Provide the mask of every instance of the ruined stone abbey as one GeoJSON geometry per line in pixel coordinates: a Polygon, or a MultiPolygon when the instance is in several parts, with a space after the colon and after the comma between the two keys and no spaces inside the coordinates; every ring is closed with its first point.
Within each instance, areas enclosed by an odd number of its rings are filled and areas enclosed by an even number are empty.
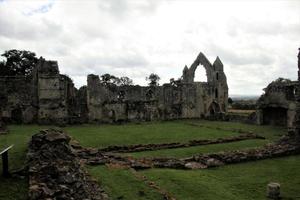
{"type": "Polygon", "coordinates": [[[168,83],[161,86],[135,86],[131,85],[119,86],[112,84],[107,85],[100,82],[99,76],[91,74],[87,76],[87,86],[76,89],[72,81],[68,76],[60,74],[57,61],[50,61],[40,58],[31,76],[25,77],[20,76],[8,77],[0,77],[0,97],[2,118],[12,122],[23,123],[58,124],[65,124],[93,122],[106,123],[128,121],[140,121],[163,120],[191,118],[207,118],[224,113],[227,109],[228,89],[226,77],[221,60],[217,57],[213,64],[210,63],[203,53],[200,53],[192,65],[183,69],[182,81],[177,84],[168,83]],[[196,69],[200,64],[205,68],[207,77],[207,82],[195,82],[194,79],[196,69]]]}

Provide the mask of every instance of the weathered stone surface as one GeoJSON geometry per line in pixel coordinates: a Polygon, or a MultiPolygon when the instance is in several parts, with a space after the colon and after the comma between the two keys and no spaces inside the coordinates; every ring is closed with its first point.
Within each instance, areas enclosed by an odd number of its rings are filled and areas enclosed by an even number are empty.
{"type": "Polygon", "coordinates": [[[201,163],[197,162],[189,162],[185,164],[185,168],[188,169],[203,169],[207,168],[207,165],[205,165],[201,163]]]}
{"type": "Polygon", "coordinates": [[[84,86],[78,90],[74,87],[73,81],[67,76],[59,73],[58,65],[56,61],[47,61],[41,57],[38,62],[30,77],[0,77],[0,107],[5,118],[14,123],[30,123],[53,124],[64,125],[68,123],[98,122],[111,123],[117,123],[127,121],[138,121],[165,120],[187,118],[193,118],[222,116],[227,109],[228,89],[226,77],[223,69],[223,65],[218,57],[212,65],[201,52],[190,68],[185,68],[182,80],[175,84],[164,84],[161,86],[151,86],[147,87],[126,85],[121,86],[117,86],[113,84],[104,84],[100,82],[99,76],[95,75],[88,75],[87,80],[87,86],[84,86]],[[199,64],[203,65],[207,72],[207,82],[194,82],[194,74],[199,64]]]}
{"type": "Polygon", "coordinates": [[[214,158],[210,158],[206,160],[205,165],[208,167],[217,167],[222,165],[224,164],[220,161],[214,158]]]}
{"type": "Polygon", "coordinates": [[[267,186],[267,196],[268,198],[277,200],[280,199],[280,184],[278,183],[269,183],[267,186]]]}
{"type": "Polygon", "coordinates": [[[91,179],[83,169],[72,148],[69,143],[70,137],[58,130],[52,129],[44,130],[33,136],[30,142],[27,156],[29,167],[29,199],[33,200],[48,199],[74,199],[78,200],[85,199],[91,199],[98,200],[107,199],[107,195],[103,191],[96,182],[91,180],[91,179]]]}
{"type": "MultiPolygon", "coordinates": [[[[300,48],[298,48],[299,52],[298,53],[298,57],[297,55],[298,59],[298,69],[300,72],[300,48]]],[[[300,81],[300,80],[299,79],[299,81],[300,81]]]]}
{"type": "Polygon", "coordinates": [[[257,124],[267,124],[285,126],[290,129],[294,127],[293,123],[295,119],[296,113],[297,102],[296,101],[296,95],[295,91],[299,85],[299,81],[291,81],[287,79],[279,78],[268,85],[265,89],[265,93],[259,99],[257,103],[257,109],[256,113],[257,117],[257,124]]]}
{"type": "Polygon", "coordinates": [[[139,121],[164,120],[187,118],[197,118],[218,115],[227,111],[228,88],[227,82],[221,61],[218,57],[212,66],[202,53],[200,53],[195,62],[190,68],[185,68],[183,76],[183,80],[176,84],[165,84],[161,86],[151,86],[147,87],[137,86],[114,86],[101,83],[98,75],[88,75],[87,96],[87,104],[89,112],[89,122],[108,122],[139,121]],[[194,76],[196,69],[199,64],[203,64],[207,72],[208,82],[194,82],[194,76]]]}
{"type": "Polygon", "coordinates": [[[0,120],[0,136],[2,134],[6,134],[8,131],[6,126],[3,121],[0,120]]]}

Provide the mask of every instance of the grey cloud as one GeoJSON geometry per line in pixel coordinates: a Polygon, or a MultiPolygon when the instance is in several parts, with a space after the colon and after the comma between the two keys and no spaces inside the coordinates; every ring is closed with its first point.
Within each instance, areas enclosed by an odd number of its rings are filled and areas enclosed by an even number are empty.
{"type": "Polygon", "coordinates": [[[24,40],[31,40],[46,39],[48,40],[55,37],[61,33],[62,33],[62,31],[63,27],[59,25],[52,21],[50,21],[46,19],[41,20],[41,24],[37,23],[34,23],[34,21],[24,17],[24,18],[18,16],[17,15],[15,20],[11,20],[11,18],[4,12],[3,11],[1,15],[1,8],[0,11],[0,36],[1,36],[13,39],[24,40]]]}
{"type": "MultiPolygon", "coordinates": [[[[141,70],[141,67],[146,67],[149,63],[143,56],[139,55],[134,55],[124,54],[124,55],[117,56],[119,55],[111,56],[97,56],[85,55],[84,57],[75,59],[74,58],[73,63],[71,63],[70,70],[68,68],[68,73],[71,75],[82,75],[83,73],[87,74],[92,73],[101,74],[106,72],[109,73],[109,71],[123,71],[128,69],[132,69],[141,70]]],[[[66,62],[70,63],[70,60],[66,62]]]]}
{"type": "Polygon", "coordinates": [[[99,4],[99,9],[106,12],[111,15],[117,18],[118,20],[127,18],[131,15],[138,14],[146,14],[155,11],[159,4],[160,4],[164,1],[152,0],[141,0],[137,1],[123,0],[112,0],[108,1],[101,1],[99,4]]]}
{"type": "Polygon", "coordinates": [[[235,37],[238,35],[249,35],[258,36],[256,35],[267,36],[276,36],[280,35],[287,34],[292,37],[299,36],[300,32],[300,19],[295,23],[284,23],[280,21],[256,21],[252,22],[242,21],[236,18],[232,18],[227,24],[227,33],[233,37],[235,37]]]}
{"type": "Polygon", "coordinates": [[[260,49],[256,49],[251,51],[241,53],[239,50],[230,47],[226,48],[223,47],[217,44],[211,43],[208,47],[210,51],[215,53],[216,54],[226,63],[239,66],[240,65],[246,65],[255,64],[266,65],[270,65],[274,63],[274,56],[268,55],[267,53],[260,49]]]}
{"type": "Polygon", "coordinates": [[[139,55],[132,55],[124,54],[124,55],[104,56],[93,56],[91,57],[89,56],[85,59],[90,61],[88,61],[89,66],[106,66],[123,68],[143,66],[147,66],[148,64],[148,62],[143,56],[139,55]]]}
{"type": "MultiPolygon", "coordinates": [[[[60,1],[48,12],[30,16],[25,16],[10,7],[10,0],[0,4],[0,49],[4,51],[13,48],[19,48],[31,50],[48,59],[58,60],[61,72],[74,77],[75,84],[86,84],[86,75],[90,73],[100,74],[109,73],[119,76],[123,75],[134,79],[134,82],[144,84],[146,75],[152,72],[159,74],[163,80],[167,81],[172,77],[176,78],[181,76],[183,65],[192,63],[200,50],[213,62],[217,54],[223,62],[228,79],[230,93],[258,93],[271,81],[280,76],[291,78],[296,78],[294,50],[287,52],[287,49],[294,48],[296,53],[295,42],[299,44],[300,26],[300,19],[283,23],[281,19],[276,19],[276,13],[271,13],[272,20],[266,21],[248,22],[246,18],[240,18],[236,16],[230,20],[226,13],[215,13],[216,19],[209,20],[213,16],[206,16],[203,11],[189,13],[189,5],[201,5],[201,1],[194,1],[190,4],[185,4],[186,1],[169,1],[167,5],[158,0],[105,0],[85,2],[73,1],[72,6],[64,1],[60,1]],[[169,24],[164,24],[168,18],[172,19],[169,24]],[[181,10],[182,5],[187,8],[181,10]]],[[[291,11],[293,16],[299,16],[296,9],[291,11]]],[[[264,13],[253,13],[260,17],[264,13]]]]}

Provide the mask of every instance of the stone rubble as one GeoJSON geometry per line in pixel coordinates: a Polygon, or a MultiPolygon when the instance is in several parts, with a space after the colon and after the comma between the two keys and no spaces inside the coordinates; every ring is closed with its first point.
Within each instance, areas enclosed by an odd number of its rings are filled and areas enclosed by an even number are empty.
{"type": "Polygon", "coordinates": [[[84,170],[69,143],[71,138],[69,136],[58,130],[52,129],[42,131],[32,137],[27,155],[29,170],[29,200],[54,199],[66,199],[83,200],[81,199],[99,200],[108,199],[107,195],[103,191],[96,182],[91,179],[84,170]]]}

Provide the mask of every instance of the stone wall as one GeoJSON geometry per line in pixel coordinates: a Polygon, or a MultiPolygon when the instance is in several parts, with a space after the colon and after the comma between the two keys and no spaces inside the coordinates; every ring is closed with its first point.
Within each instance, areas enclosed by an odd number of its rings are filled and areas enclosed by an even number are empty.
{"type": "Polygon", "coordinates": [[[0,77],[0,97],[2,114],[3,118],[11,122],[26,123],[55,124],[63,125],[69,123],[102,122],[106,123],[128,121],[139,121],[166,120],[186,118],[198,118],[211,116],[226,112],[227,110],[228,89],[226,77],[223,70],[223,65],[218,57],[212,65],[207,59],[201,52],[190,68],[185,67],[180,84],[165,84],[161,86],[148,86],[150,87],[128,85],[122,86],[117,86],[113,84],[102,84],[98,75],[88,75],[87,80],[87,86],[84,86],[78,90],[74,87],[73,81],[67,76],[59,73],[58,65],[56,61],[47,61],[43,58],[40,58],[31,75],[27,77],[0,77]],[[203,65],[207,72],[207,82],[194,82],[195,72],[199,64],[203,65]]]}
{"type": "Polygon", "coordinates": [[[206,117],[217,114],[227,112],[228,89],[226,77],[223,70],[223,65],[218,57],[212,66],[201,52],[190,68],[185,67],[184,69],[182,82],[175,85],[169,84],[165,84],[161,86],[118,86],[111,84],[107,84],[101,83],[99,76],[92,74],[88,76],[87,93],[87,102],[89,122],[107,122],[130,121],[140,121],[163,120],[190,118],[197,118],[206,117]],[[194,82],[194,76],[197,66],[202,63],[207,71],[208,82],[194,82]]]}
{"type": "Polygon", "coordinates": [[[257,118],[257,124],[268,124],[288,127],[290,129],[294,127],[293,123],[295,119],[296,111],[296,89],[299,85],[298,81],[292,81],[285,79],[279,78],[268,85],[265,89],[265,93],[259,99],[257,103],[257,112],[256,110],[257,118]]]}
{"type": "Polygon", "coordinates": [[[38,122],[42,124],[63,124],[80,121],[81,120],[76,119],[82,117],[78,114],[78,110],[76,98],[76,93],[77,91],[72,81],[69,77],[65,75],[61,75],[59,72],[58,66],[56,61],[47,61],[43,59],[40,59],[37,65],[36,69],[36,73],[38,89],[38,100],[39,104],[38,117],[38,122]]]}
{"type": "Polygon", "coordinates": [[[2,113],[2,117],[4,121],[8,122],[19,123],[30,123],[36,121],[37,119],[38,104],[37,101],[37,93],[33,77],[16,76],[18,77],[0,77],[0,104],[2,113]]]}
{"type": "Polygon", "coordinates": [[[0,77],[0,99],[2,114],[4,121],[15,123],[29,123],[52,124],[58,124],[60,125],[73,122],[83,122],[81,112],[85,112],[82,106],[86,106],[83,101],[83,105],[77,101],[78,97],[77,91],[72,81],[68,76],[59,74],[58,66],[56,61],[47,61],[42,58],[40,58],[32,74],[26,77],[22,76],[12,77],[0,77]]]}

